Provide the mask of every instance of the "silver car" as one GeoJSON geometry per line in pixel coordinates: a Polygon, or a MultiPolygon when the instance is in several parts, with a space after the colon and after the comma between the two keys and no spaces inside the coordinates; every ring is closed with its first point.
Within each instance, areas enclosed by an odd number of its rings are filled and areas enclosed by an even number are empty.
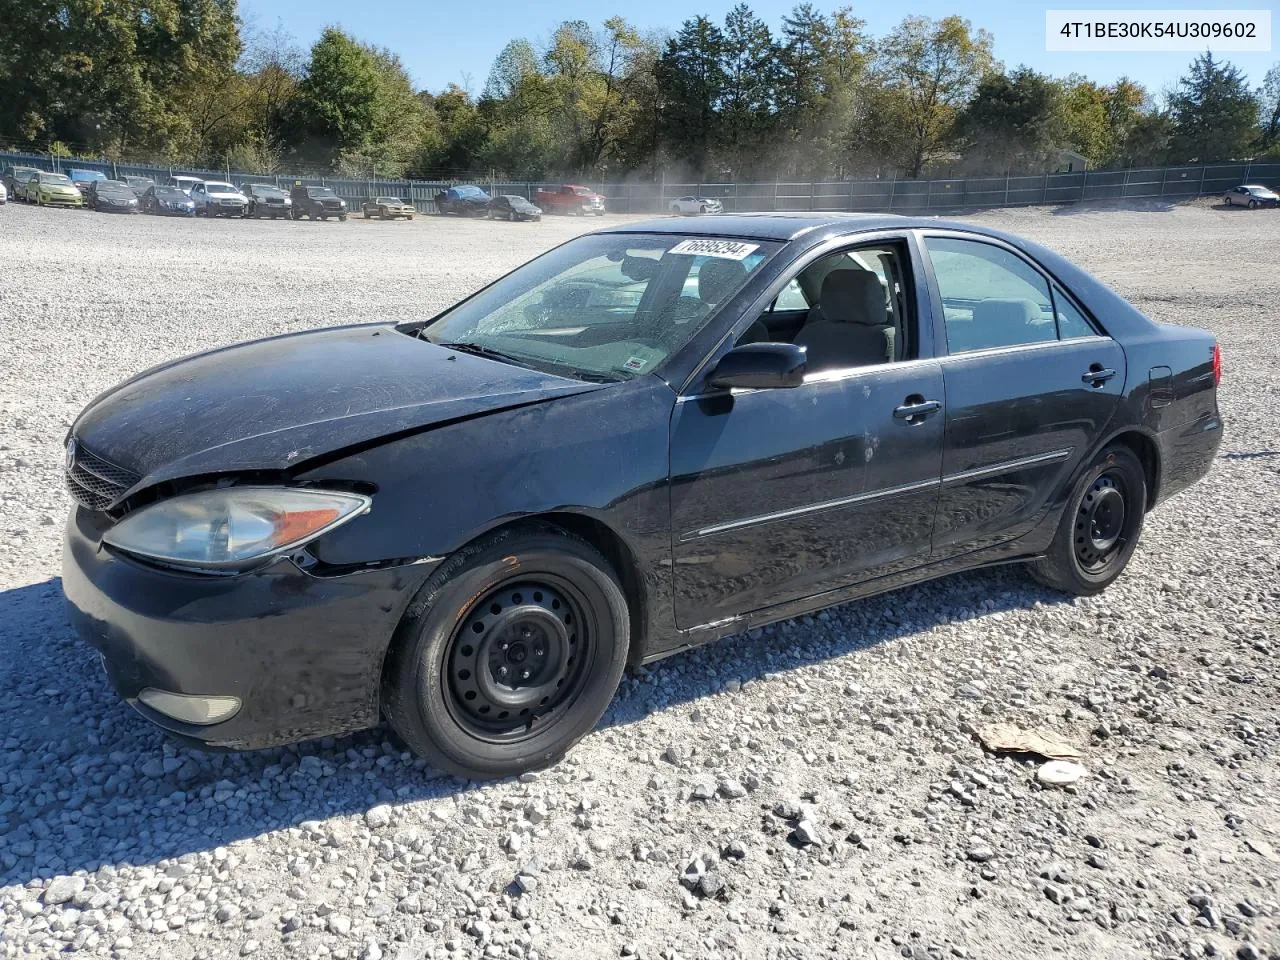
{"type": "Polygon", "coordinates": [[[1239,205],[1254,209],[1261,207],[1275,207],[1280,206],[1280,195],[1261,185],[1242,185],[1227,191],[1224,195],[1224,201],[1228,206],[1239,205]]]}
{"type": "Polygon", "coordinates": [[[190,196],[195,206],[195,215],[209,217],[225,216],[246,217],[248,208],[248,199],[235,187],[230,183],[215,181],[203,181],[192,186],[190,196]]]}

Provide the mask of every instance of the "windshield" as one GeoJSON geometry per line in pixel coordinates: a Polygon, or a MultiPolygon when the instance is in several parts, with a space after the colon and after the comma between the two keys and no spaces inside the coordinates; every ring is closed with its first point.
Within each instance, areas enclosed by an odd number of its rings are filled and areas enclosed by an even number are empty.
{"type": "Polygon", "coordinates": [[[180,200],[185,201],[189,199],[183,191],[174,187],[160,187],[155,189],[155,196],[160,199],[165,200],[180,200]]]}
{"type": "Polygon", "coordinates": [[[482,189],[476,186],[458,186],[450,189],[460,199],[485,197],[485,193],[482,189]]]}
{"type": "Polygon", "coordinates": [[[401,203],[400,198],[388,197],[379,197],[375,199],[375,203],[390,204],[397,204],[401,203]]]}
{"type": "Polygon", "coordinates": [[[218,182],[206,182],[205,187],[206,191],[212,193],[238,193],[237,189],[232,185],[228,183],[218,182]]]}
{"type": "Polygon", "coordinates": [[[83,181],[94,180],[102,180],[107,179],[104,173],[98,171],[82,170],[72,170],[70,173],[71,179],[83,181]]]}
{"type": "Polygon", "coordinates": [[[126,184],[108,181],[99,181],[94,188],[95,192],[104,196],[115,195],[122,196],[126,195],[133,196],[133,191],[128,188],[126,184]]]}
{"type": "Polygon", "coordinates": [[[39,181],[45,184],[70,185],[71,182],[66,175],[54,173],[39,173],[39,181]]]}
{"type": "Polygon", "coordinates": [[[554,373],[622,380],[651,372],[690,341],[719,307],[739,290],[781,244],[667,235],[603,235],[579,237],[522,267],[430,323],[420,334],[434,343],[466,346],[497,352],[517,362],[554,373]]]}
{"type": "Polygon", "coordinates": [[[283,197],[283,191],[272,186],[253,185],[248,189],[256,196],[275,198],[283,197]]]}
{"type": "Polygon", "coordinates": [[[331,198],[336,196],[331,188],[323,187],[307,187],[307,195],[312,198],[331,198]]]}
{"type": "Polygon", "coordinates": [[[574,193],[579,196],[592,196],[592,191],[585,187],[576,187],[572,189],[574,193]]]}

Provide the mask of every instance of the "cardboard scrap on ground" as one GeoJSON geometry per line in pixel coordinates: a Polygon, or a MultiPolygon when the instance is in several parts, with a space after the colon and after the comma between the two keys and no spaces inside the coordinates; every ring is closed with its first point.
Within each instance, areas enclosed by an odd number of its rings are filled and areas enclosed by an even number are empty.
{"type": "Polygon", "coordinates": [[[992,724],[977,729],[979,738],[987,749],[998,752],[1011,752],[1035,754],[1047,759],[1066,760],[1077,760],[1083,757],[1082,751],[1069,742],[1055,735],[1034,730],[1026,730],[1010,724],[992,724]]]}

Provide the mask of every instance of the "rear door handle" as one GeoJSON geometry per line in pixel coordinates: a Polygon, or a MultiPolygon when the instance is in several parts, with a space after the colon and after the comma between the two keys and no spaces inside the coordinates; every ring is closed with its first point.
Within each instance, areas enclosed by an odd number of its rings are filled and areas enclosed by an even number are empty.
{"type": "Polygon", "coordinates": [[[1110,368],[1104,368],[1099,364],[1096,363],[1091,365],[1088,371],[1082,375],[1082,382],[1090,384],[1095,387],[1099,387],[1117,375],[1117,371],[1110,368]]]}
{"type": "Polygon", "coordinates": [[[914,398],[907,398],[914,401],[899,406],[894,409],[894,417],[909,422],[916,422],[941,409],[942,405],[939,400],[914,400],[914,398]]]}

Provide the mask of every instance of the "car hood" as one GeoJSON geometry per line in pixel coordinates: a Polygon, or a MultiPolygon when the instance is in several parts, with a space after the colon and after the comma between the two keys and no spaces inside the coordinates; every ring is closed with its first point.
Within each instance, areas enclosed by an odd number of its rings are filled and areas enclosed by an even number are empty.
{"type": "Polygon", "coordinates": [[[206,195],[212,198],[221,199],[235,199],[243,201],[246,198],[238,192],[206,190],[206,195]]]}
{"type": "Polygon", "coordinates": [[[390,324],[365,324],[287,335],[241,344],[181,359],[147,370],[99,396],[79,416],[69,432],[84,449],[142,477],[132,490],[183,477],[230,472],[289,470],[324,455],[454,421],[601,388],[599,384],[584,383],[444,348],[402,333],[390,324]]]}

